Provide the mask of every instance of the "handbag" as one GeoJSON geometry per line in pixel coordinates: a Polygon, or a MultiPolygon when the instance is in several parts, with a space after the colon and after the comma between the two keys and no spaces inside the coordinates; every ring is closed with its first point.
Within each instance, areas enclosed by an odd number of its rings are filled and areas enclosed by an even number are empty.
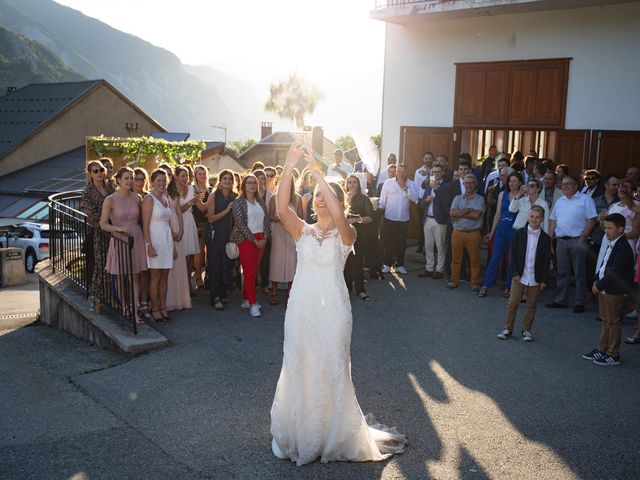
{"type": "Polygon", "coordinates": [[[239,256],[239,249],[237,243],[233,242],[229,241],[231,242],[227,242],[225,247],[225,251],[229,259],[234,260],[238,258],[239,256]]]}

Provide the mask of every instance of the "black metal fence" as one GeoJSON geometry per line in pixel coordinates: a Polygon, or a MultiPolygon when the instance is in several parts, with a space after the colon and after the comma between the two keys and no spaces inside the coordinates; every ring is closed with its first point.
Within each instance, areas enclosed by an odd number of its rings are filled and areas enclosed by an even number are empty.
{"type": "Polygon", "coordinates": [[[62,274],[70,279],[84,290],[90,303],[96,310],[104,308],[116,312],[132,325],[133,333],[137,335],[136,312],[137,305],[134,300],[134,287],[132,275],[132,261],[133,237],[122,234],[113,234],[102,231],[99,227],[90,224],[86,215],[80,211],[81,191],[56,194],[49,197],[49,212],[50,232],[49,247],[50,255],[49,260],[53,271],[62,274]],[[108,253],[114,257],[117,265],[116,274],[109,273],[104,269],[108,253]]]}

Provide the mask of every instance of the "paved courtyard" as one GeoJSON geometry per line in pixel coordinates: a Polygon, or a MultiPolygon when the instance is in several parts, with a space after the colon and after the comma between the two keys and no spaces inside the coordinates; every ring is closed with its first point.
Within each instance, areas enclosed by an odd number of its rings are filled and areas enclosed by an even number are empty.
{"type": "MultiPolygon", "coordinates": [[[[352,373],[361,407],[406,434],[411,442],[405,454],[381,463],[312,464],[302,467],[274,458],[270,451],[269,410],[280,368],[283,333],[284,306],[269,307],[264,296],[263,318],[253,319],[234,302],[223,312],[213,312],[204,293],[198,293],[192,311],[175,314],[175,322],[157,328],[170,340],[170,347],[129,360],[44,326],[0,327],[0,479],[93,479],[110,478],[231,479],[421,479],[533,478],[538,479],[636,479],[640,470],[640,390],[638,382],[640,347],[622,346],[622,367],[597,367],[579,356],[594,347],[600,327],[592,304],[584,315],[539,309],[531,345],[518,340],[500,341],[494,338],[502,326],[505,301],[494,288],[486,299],[477,299],[467,287],[447,292],[442,281],[416,278],[417,263],[409,276],[368,283],[371,303],[353,300],[354,324],[352,348],[352,373]]],[[[631,333],[631,322],[625,322],[623,335],[631,333]]]]}

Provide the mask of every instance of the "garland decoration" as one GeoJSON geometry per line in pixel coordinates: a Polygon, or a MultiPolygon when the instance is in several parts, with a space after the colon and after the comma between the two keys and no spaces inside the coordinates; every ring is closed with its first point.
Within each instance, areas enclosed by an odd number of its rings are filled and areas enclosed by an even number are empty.
{"type": "Polygon", "coordinates": [[[134,168],[140,165],[140,160],[146,156],[156,156],[161,155],[165,161],[171,164],[189,163],[194,164],[206,146],[205,142],[201,140],[172,142],[162,139],[143,136],[127,138],[98,136],[96,137],[88,137],[87,142],[88,146],[98,157],[122,155],[129,166],[134,168]]]}

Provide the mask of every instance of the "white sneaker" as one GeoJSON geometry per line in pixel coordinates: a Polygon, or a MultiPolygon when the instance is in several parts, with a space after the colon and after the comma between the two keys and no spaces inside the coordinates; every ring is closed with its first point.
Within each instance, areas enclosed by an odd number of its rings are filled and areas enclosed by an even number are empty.
{"type": "Polygon", "coordinates": [[[390,273],[390,267],[386,265],[383,265],[382,270],[381,268],[381,273],[386,274],[390,273]]]}
{"type": "Polygon", "coordinates": [[[498,339],[502,339],[503,340],[507,339],[511,337],[511,332],[507,329],[502,330],[497,336],[498,339]]]}
{"type": "Polygon", "coordinates": [[[256,304],[254,304],[250,306],[250,308],[249,312],[252,317],[259,317],[261,316],[261,312],[259,306],[256,304]]]}
{"type": "Polygon", "coordinates": [[[533,338],[531,332],[527,331],[523,331],[522,334],[522,340],[528,342],[534,341],[533,340],[533,338]]]}
{"type": "Polygon", "coordinates": [[[251,307],[251,305],[247,299],[243,299],[241,302],[240,307],[244,309],[247,309],[251,307]]]}
{"type": "Polygon", "coordinates": [[[626,319],[637,319],[639,315],[637,311],[634,310],[626,315],[625,316],[626,319]]]}
{"type": "Polygon", "coordinates": [[[406,275],[408,273],[404,266],[398,266],[400,267],[396,267],[394,270],[400,274],[406,275]]]}

